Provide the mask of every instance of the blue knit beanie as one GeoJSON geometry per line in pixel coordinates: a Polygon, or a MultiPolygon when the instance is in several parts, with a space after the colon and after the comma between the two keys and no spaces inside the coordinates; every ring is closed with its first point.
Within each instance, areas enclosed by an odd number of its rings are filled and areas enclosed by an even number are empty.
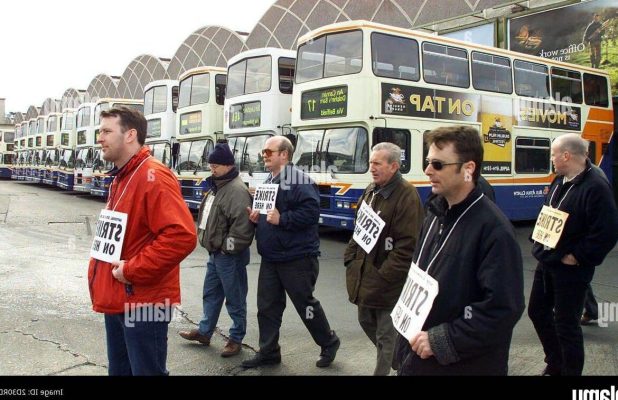
{"type": "Polygon", "coordinates": [[[208,156],[208,163],[222,165],[234,165],[235,163],[234,157],[232,153],[228,144],[226,143],[217,143],[213,149],[208,156]]]}

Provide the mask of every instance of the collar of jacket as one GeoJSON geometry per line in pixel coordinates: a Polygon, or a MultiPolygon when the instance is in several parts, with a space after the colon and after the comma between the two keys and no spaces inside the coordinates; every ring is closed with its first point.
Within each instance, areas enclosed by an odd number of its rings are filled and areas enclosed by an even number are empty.
{"type": "Polygon", "coordinates": [[[266,180],[270,180],[270,183],[274,184],[278,184],[281,183],[282,179],[285,180],[286,175],[291,174],[294,167],[294,163],[290,162],[289,163],[285,165],[277,176],[273,177],[271,172],[269,176],[268,176],[266,180]]]}
{"type": "MultiPolygon", "coordinates": [[[[574,185],[581,183],[585,178],[588,172],[592,169],[592,165],[590,160],[587,157],[586,162],[586,164],[583,171],[582,171],[567,183],[570,183],[574,185]]],[[[560,177],[562,178],[558,182],[563,182],[564,175],[560,177]]]]}
{"type": "Polygon", "coordinates": [[[399,170],[395,174],[384,186],[380,187],[373,183],[369,184],[369,193],[376,191],[376,194],[380,194],[384,199],[388,199],[395,189],[398,182],[403,178],[399,170]]]}
{"type": "Polygon", "coordinates": [[[454,205],[449,209],[448,203],[444,197],[440,195],[438,195],[431,199],[428,205],[428,210],[435,215],[441,220],[448,223],[448,222],[456,219],[467,209],[469,205],[477,199],[482,193],[482,189],[477,185],[462,202],[454,205]]]}
{"type": "Polygon", "coordinates": [[[124,166],[119,169],[115,167],[110,171],[110,175],[116,179],[121,179],[130,172],[137,168],[144,159],[150,156],[150,151],[147,146],[143,146],[137,153],[133,155],[130,159],[124,166]]]}
{"type": "Polygon", "coordinates": [[[234,179],[239,176],[239,172],[235,166],[228,172],[228,173],[220,177],[215,177],[211,175],[207,180],[209,185],[213,189],[211,189],[215,194],[222,187],[234,179]]]}

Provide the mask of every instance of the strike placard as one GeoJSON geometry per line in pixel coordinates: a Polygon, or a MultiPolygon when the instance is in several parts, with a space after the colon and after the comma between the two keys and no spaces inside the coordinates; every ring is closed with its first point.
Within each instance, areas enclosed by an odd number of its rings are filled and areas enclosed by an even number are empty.
{"type": "Polygon", "coordinates": [[[395,328],[409,341],[421,330],[433,305],[435,299],[439,292],[439,285],[437,281],[418,267],[413,261],[398,301],[391,314],[392,321],[395,328]]]}
{"type": "Polygon", "coordinates": [[[381,232],[385,226],[385,222],[380,218],[381,217],[370,208],[365,201],[363,201],[357,213],[354,230],[353,238],[356,243],[361,246],[366,253],[369,254],[377,242],[381,232]]]}
{"type": "Polygon", "coordinates": [[[563,232],[565,224],[569,214],[554,208],[547,206],[543,206],[536,222],[532,235],[533,240],[554,250],[563,232]]]}
{"type": "Polygon", "coordinates": [[[120,261],[123,243],[127,224],[128,214],[104,209],[102,210],[97,223],[94,239],[91,249],[90,256],[101,261],[108,262],[120,261]]]}
{"type": "Polygon", "coordinates": [[[268,211],[275,209],[275,204],[279,186],[278,184],[261,184],[256,186],[253,202],[253,210],[259,210],[260,214],[267,214],[268,211]]]}

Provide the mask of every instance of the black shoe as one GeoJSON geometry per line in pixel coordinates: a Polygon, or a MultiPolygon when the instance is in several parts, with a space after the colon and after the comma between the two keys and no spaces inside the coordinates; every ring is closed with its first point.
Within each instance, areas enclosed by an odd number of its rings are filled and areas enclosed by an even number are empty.
{"type": "MultiPolygon", "coordinates": [[[[327,347],[323,347],[319,358],[316,363],[316,367],[323,368],[330,366],[334,360],[337,352],[340,346],[340,339],[336,336],[336,341],[331,345],[327,347]]],[[[333,335],[335,335],[333,331],[333,335]]]]}
{"type": "Polygon", "coordinates": [[[246,368],[254,368],[265,365],[273,365],[281,363],[281,358],[280,354],[271,355],[265,356],[261,353],[257,352],[253,358],[242,361],[241,367],[246,368]]]}

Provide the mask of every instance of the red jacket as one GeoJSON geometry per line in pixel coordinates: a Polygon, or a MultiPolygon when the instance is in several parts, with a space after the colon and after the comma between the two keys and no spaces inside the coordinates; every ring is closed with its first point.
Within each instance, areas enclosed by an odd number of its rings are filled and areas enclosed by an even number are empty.
{"type": "Polygon", "coordinates": [[[91,299],[94,311],[105,313],[125,313],[125,304],[146,303],[180,303],[179,263],[191,253],[196,246],[197,237],[194,221],[181,195],[179,184],[170,170],[152,156],[146,160],[150,155],[148,148],[144,147],[119,171],[113,182],[109,196],[109,208],[115,207],[115,211],[129,214],[121,257],[124,262],[124,277],[133,284],[129,287],[112,277],[112,264],[91,258],[89,264],[88,278],[91,299]]]}

